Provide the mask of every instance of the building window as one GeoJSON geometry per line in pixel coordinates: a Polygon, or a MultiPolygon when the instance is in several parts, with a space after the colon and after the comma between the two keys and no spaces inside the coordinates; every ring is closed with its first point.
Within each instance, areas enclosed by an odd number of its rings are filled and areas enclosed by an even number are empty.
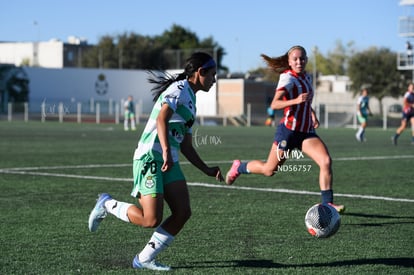
{"type": "Polygon", "coordinates": [[[69,62],[73,62],[74,58],[74,53],[71,51],[70,50],[67,54],[67,59],[69,62]]]}

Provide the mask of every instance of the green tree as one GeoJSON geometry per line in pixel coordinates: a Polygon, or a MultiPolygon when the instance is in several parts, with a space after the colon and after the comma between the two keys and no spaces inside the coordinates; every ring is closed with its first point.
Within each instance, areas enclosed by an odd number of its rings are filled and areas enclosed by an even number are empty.
{"type": "Polygon", "coordinates": [[[222,58],[226,53],[222,47],[210,37],[200,41],[196,34],[187,29],[174,24],[170,29],[165,31],[160,35],[154,37],[141,35],[133,33],[124,33],[114,37],[107,35],[100,38],[99,43],[84,55],[82,66],[87,67],[112,68],[137,69],[177,69],[182,68],[186,59],[196,50],[202,50],[211,54],[217,61],[219,70],[226,71],[227,67],[222,65],[222,58]]]}
{"type": "Polygon", "coordinates": [[[350,58],[349,63],[348,74],[352,82],[352,86],[354,95],[358,93],[363,86],[369,87],[370,95],[376,97],[381,101],[386,96],[390,96],[397,97],[401,94],[401,90],[405,87],[409,80],[408,75],[406,71],[398,71],[396,67],[396,62],[397,58],[396,53],[392,52],[389,49],[372,47],[364,51],[355,54],[350,58]]]}
{"type": "Polygon", "coordinates": [[[82,65],[83,67],[106,68],[115,68],[118,64],[116,56],[116,46],[113,37],[107,35],[101,38],[97,46],[93,47],[86,52],[83,57],[82,65]]]}
{"type": "Polygon", "coordinates": [[[158,64],[159,56],[163,50],[162,45],[159,44],[155,39],[148,36],[144,36],[133,33],[129,34],[125,33],[117,37],[118,43],[117,42],[118,62],[118,68],[131,69],[153,69],[162,68],[162,65],[158,64]]]}
{"type": "Polygon", "coordinates": [[[226,52],[212,37],[207,37],[206,39],[200,40],[195,33],[178,25],[174,24],[171,29],[166,31],[161,35],[155,38],[160,43],[164,49],[164,54],[163,58],[169,62],[169,68],[182,68],[185,61],[193,52],[197,50],[204,51],[212,55],[216,59],[219,71],[228,71],[227,67],[222,65],[222,59],[226,52]]]}
{"type": "Polygon", "coordinates": [[[316,61],[316,69],[317,75],[347,75],[348,62],[354,51],[353,45],[355,43],[351,41],[344,45],[341,40],[337,40],[335,47],[332,51],[328,51],[328,53],[326,57],[319,51],[317,47],[308,52],[309,62],[308,60],[307,71],[313,73],[314,61],[316,61]]]}
{"type": "Polygon", "coordinates": [[[222,60],[226,53],[223,47],[221,47],[218,43],[214,41],[212,37],[207,37],[207,38],[200,41],[200,48],[205,49],[213,49],[212,55],[215,59],[217,61],[218,71],[221,72],[227,72],[229,71],[228,67],[223,65],[222,60]]]}
{"type": "Polygon", "coordinates": [[[165,31],[159,36],[157,38],[165,48],[176,49],[191,49],[198,48],[199,44],[199,40],[196,34],[178,25],[173,24],[170,30],[165,31]]]}
{"type": "Polygon", "coordinates": [[[327,56],[327,60],[329,60],[330,71],[329,74],[344,75],[348,74],[347,73],[348,65],[349,60],[355,51],[354,46],[354,42],[352,41],[348,42],[345,46],[341,40],[337,40],[336,43],[335,48],[331,51],[329,51],[327,56]]]}
{"type": "Polygon", "coordinates": [[[114,40],[115,39],[110,36],[105,36],[100,42],[98,46],[99,50],[99,64],[101,68],[116,68],[118,64],[117,53],[117,47],[114,40]]]}

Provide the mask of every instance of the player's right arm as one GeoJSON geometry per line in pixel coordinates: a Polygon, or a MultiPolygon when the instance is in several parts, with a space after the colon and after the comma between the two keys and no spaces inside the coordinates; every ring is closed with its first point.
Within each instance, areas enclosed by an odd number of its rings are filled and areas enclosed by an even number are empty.
{"type": "Polygon", "coordinates": [[[293,105],[297,105],[307,101],[308,99],[308,93],[305,93],[299,94],[299,96],[293,99],[285,100],[283,100],[283,96],[286,90],[282,89],[276,91],[270,107],[276,110],[285,108],[293,105]]]}

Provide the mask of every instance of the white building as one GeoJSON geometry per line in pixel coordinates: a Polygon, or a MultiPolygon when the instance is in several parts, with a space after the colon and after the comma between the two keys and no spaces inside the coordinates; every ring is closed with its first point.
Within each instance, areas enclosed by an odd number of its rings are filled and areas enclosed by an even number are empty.
{"type": "Polygon", "coordinates": [[[16,66],[28,66],[48,68],[80,67],[81,67],[82,52],[87,50],[93,46],[87,45],[86,40],[73,37],[69,37],[68,44],[59,40],[54,39],[44,42],[0,42],[0,63],[7,64],[12,64],[16,66]]]}

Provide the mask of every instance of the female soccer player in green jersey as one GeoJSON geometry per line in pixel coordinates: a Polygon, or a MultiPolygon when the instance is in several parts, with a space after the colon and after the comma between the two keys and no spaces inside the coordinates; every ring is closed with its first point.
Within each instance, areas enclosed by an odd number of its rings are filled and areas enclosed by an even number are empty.
{"type": "Polygon", "coordinates": [[[170,268],[155,261],[155,257],[163,250],[169,246],[191,216],[190,200],[186,181],[179,164],[178,158],[180,152],[196,167],[209,176],[215,177],[219,181],[224,181],[219,167],[208,167],[198,154],[192,144],[192,126],[195,120],[196,112],[196,91],[208,91],[216,81],[216,63],[210,55],[200,52],[195,52],[186,62],[184,71],[178,75],[160,74],[153,72],[148,80],[154,85],[153,91],[155,103],[149,119],[138,143],[133,160],[133,171],[134,183],[131,195],[137,199],[140,206],[115,200],[112,196],[106,193],[100,195],[94,208],[89,216],[89,230],[92,232],[96,231],[100,223],[109,213],[122,220],[139,226],[156,229],[144,249],[134,257],[132,265],[135,269],[170,270],[170,268]],[[163,221],[164,199],[171,211],[171,215],[163,221]]]}
{"type": "Polygon", "coordinates": [[[365,129],[367,126],[368,116],[373,114],[372,113],[369,107],[369,101],[368,90],[367,88],[363,88],[362,87],[360,96],[358,97],[357,104],[357,118],[360,123],[360,126],[355,136],[358,141],[361,142],[365,141],[365,129]]]}

